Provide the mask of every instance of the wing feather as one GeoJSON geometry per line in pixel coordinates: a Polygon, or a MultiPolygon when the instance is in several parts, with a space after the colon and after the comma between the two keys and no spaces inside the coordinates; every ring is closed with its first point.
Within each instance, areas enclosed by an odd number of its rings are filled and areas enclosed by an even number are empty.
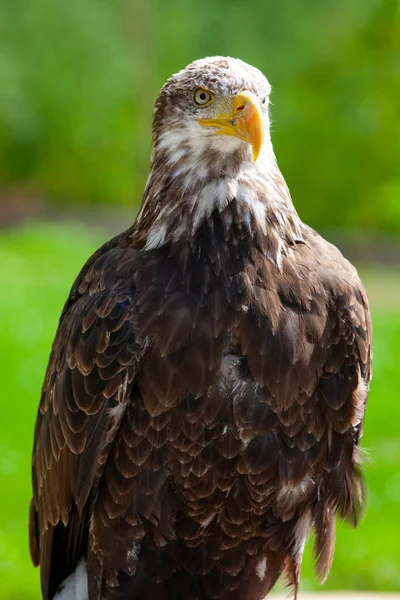
{"type": "Polygon", "coordinates": [[[61,581],[71,572],[81,556],[84,545],[87,541],[89,505],[94,496],[109,451],[120,425],[136,373],[140,354],[140,347],[136,340],[133,320],[134,298],[106,279],[115,276],[115,261],[120,249],[114,249],[108,244],[89,261],[75,283],[63,312],[53,346],[43,388],[36,425],[33,458],[33,484],[34,492],[30,514],[30,534],[31,552],[34,563],[40,562],[43,597],[47,600],[52,597],[61,581]]]}
{"type": "Polygon", "coordinates": [[[364,502],[364,487],[361,472],[359,445],[371,374],[371,324],[366,294],[355,270],[334,247],[310,230],[305,242],[293,247],[282,260],[282,268],[271,275],[268,260],[255,250],[253,254],[253,265],[248,271],[252,296],[240,330],[241,346],[256,386],[252,394],[236,404],[236,421],[243,439],[252,439],[243,453],[250,480],[262,484],[261,473],[269,461],[269,484],[278,491],[275,514],[285,521],[310,507],[316,535],[317,572],[323,580],[329,571],[334,545],[335,512],[356,525],[364,502]],[[272,408],[272,420],[260,419],[268,410],[262,406],[272,408]]]}

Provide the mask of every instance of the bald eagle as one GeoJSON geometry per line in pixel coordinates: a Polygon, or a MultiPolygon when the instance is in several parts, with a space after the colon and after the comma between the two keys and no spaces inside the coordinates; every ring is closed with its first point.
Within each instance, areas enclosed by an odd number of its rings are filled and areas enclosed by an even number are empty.
{"type": "Polygon", "coordinates": [[[129,229],[106,243],[89,258],[74,283],[62,313],[49,360],[36,423],[33,456],[33,498],[30,511],[30,544],[33,563],[40,566],[43,599],[65,600],[255,600],[263,598],[282,574],[297,595],[304,543],[312,528],[315,533],[316,571],[323,582],[329,571],[334,550],[336,514],[356,524],[365,498],[359,447],[370,379],[371,327],[366,295],[356,271],[337,249],[300,221],[278,167],[271,144],[268,107],[271,86],[260,71],[234,58],[214,57],[196,61],[167,81],[155,102],[151,167],[139,215],[129,229]]]}

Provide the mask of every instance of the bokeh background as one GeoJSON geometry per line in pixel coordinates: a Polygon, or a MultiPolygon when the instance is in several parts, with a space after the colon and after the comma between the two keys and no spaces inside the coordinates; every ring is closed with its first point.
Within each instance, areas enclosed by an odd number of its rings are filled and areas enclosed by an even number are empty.
{"type": "MultiPolygon", "coordinates": [[[[135,216],[148,172],[152,106],[162,82],[193,59],[212,54],[236,55],[262,69],[273,84],[273,139],[278,159],[301,217],[338,245],[359,268],[371,300],[374,329],[374,375],[363,441],[369,457],[366,469],[369,488],[369,509],[358,531],[339,525],[336,557],[325,589],[400,590],[400,403],[398,382],[400,367],[400,8],[399,0],[246,0],[218,0],[195,3],[179,0],[136,2],[132,0],[0,0],[0,363],[1,367],[0,468],[0,599],[5,600],[39,600],[38,574],[30,564],[27,540],[27,516],[30,493],[30,458],[34,423],[42,380],[57,320],[72,281],[88,255],[115,232],[128,226],[135,216]]],[[[317,587],[308,547],[302,581],[303,590],[317,587]]]]}

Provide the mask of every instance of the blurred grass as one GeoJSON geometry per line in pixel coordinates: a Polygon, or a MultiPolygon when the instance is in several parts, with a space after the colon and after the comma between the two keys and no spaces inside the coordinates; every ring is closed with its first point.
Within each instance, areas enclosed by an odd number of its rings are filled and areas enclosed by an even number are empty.
{"type": "MultiPolygon", "coordinates": [[[[27,515],[31,492],[30,467],[33,428],[41,386],[50,348],[59,315],[73,279],[90,253],[109,237],[105,232],[89,230],[78,225],[38,223],[6,232],[0,235],[0,278],[3,286],[0,298],[0,362],[2,366],[0,439],[0,575],[2,600],[39,600],[38,573],[30,564],[27,537],[27,515]]],[[[400,523],[400,440],[398,426],[400,419],[400,404],[398,397],[400,318],[400,278],[379,270],[377,288],[374,283],[376,279],[374,270],[365,270],[365,280],[371,290],[375,345],[374,377],[363,441],[370,457],[366,467],[369,490],[369,503],[367,515],[357,531],[340,525],[333,568],[325,589],[400,590],[400,559],[398,538],[400,523]],[[390,282],[392,302],[385,301],[386,282],[390,282]]],[[[318,587],[312,572],[312,558],[308,547],[302,581],[302,589],[313,589],[318,587]]]]}

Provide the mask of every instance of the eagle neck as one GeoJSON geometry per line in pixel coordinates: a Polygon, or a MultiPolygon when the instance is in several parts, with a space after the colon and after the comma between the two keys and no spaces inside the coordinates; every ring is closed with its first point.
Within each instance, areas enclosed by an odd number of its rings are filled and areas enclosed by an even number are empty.
{"type": "Polygon", "coordinates": [[[153,250],[160,247],[187,244],[191,246],[203,224],[221,222],[226,231],[223,239],[228,239],[234,244],[230,229],[235,227],[241,236],[246,235],[250,238],[265,239],[265,248],[272,246],[277,249],[273,255],[278,263],[285,244],[302,238],[303,226],[293,206],[287,186],[280,172],[273,155],[264,156],[256,165],[251,160],[231,161],[225,165],[224,169],[204,170],[200,164],[198,169],[188,167],[191,161],[171,163],[162,153],[154,153],[149,178],[146,187],[142,206],[134,227],[134,239],[145,250],[153,250]]]}

